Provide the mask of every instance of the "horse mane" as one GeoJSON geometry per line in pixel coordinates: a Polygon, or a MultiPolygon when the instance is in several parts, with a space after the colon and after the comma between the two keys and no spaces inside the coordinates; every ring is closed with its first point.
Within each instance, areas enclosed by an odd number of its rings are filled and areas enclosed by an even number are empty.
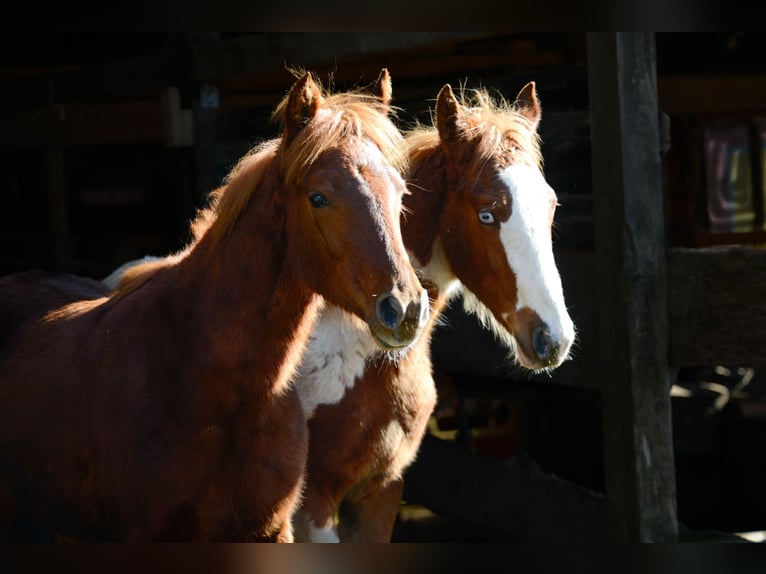
{"type": "MultiPolygon", "coordinates": [[[[296,137],[281,148],[279,160],[280,166],[288,183],[295,183],[318,158],[321,154],[348,138],[368,138],[378,147],[387,161],[401,173],[405,173],[408,167],[408,158],[403,149],[403,136],[397,127],[391,120],[398,110],[382,102],[376,95],[359,89],[331,94],[322,86],[320,81],[314,77],[315,82],[322,92],[322,104],[317,114],[296,137]]],[[[289,98],[285,97],[275,109],[272,115],[272,120],[281,120],[289,98]]]]}
{"type": "Polygon", "coordinates": [[[208,194],[207,206],[198,211],[191,224],[192,242],[195,242],[208,232],[214,244],[220,243],[234,226],[237,220],[258,188],[267,170],[277,156],[280,139],[273,139],[260,143],[254,147],[236,163],[224,180],[223,185],[208,194]]]}
{"type": "MultiPolygon", "coordinates": [[[[467,124],[467,135],[471,140],[478,141],[479,147],[468,172],[474,173],[493,157],[513,154],[517,148],[531,158],[537,168],[542,170],[543,162],[539,135],[528,119],[519,110],[519,105],[515,102],[509,102],[499,94],[493,98],[486,88],[467,89],[462,87],[456,95],[467,124]]],[[[436,127],[417,124],[407,132],[405,142],[406,152],[411,163],[417,165],[441,143],[436,127]]]]}
{"type": "Polygon", "coordinates": [[[189,244],[180,251],[167,257],[148,257],[141,261],[121,268],[114,273],[119,275],[119,281],[112,295],[112,299],[116,300],[136,290],[154,276],[158,270],[174,265],[188,255],[202,236],[209,232],[214,243],[219,243],[232,227],[258,186],[274,156],[279,139],[262,142],[241,158],[227,176],[223,185],[208,194],[206,206],[198,210],[190,225],[192,239],[189,244]]]}
{"type": "Polygon", "coordinates": [[[119,281],[110,298],[113,300],[117,300],[134,291],[147,282],[159,269],[169,267],[184,257],[189,248],[167,257],[159,257],[155,258],[149,257],[145,258],[138,263],[127,265],[115,272],[120,274],[119,281]]]}

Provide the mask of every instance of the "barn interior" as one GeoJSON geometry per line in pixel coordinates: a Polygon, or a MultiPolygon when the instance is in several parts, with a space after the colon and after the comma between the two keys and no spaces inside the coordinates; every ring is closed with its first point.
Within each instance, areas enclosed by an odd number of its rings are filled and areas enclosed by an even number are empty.
{"type": "MultiPolygon", "coordinates": [[[[188,222],[232,166],[254,143],[278,134],[269,114],[294,81],[290,68],[306,68],[340,89],[371,83],[383,66],[389,69],[402,128],[429,121],[436,94],[443,85],[490,88],[510,100],[527,81],[535,80],[544,111],[540,127],[546,176],[559,198],[553,243],[579,341],[571,360],[552,373],[529,376],[513,364],[489,333],[455,304],[434,337],[432,348],[439,398],[422,451],[405,478],[405,495],[392,540],[399,542],[504,541],[609,537],[611,513],[601,507],[619,461],[609,454],[614,418],[606,416],[605,388],[622,383],[608,365],[601,306],[610,289],[597,286],[601,262],[597,232],[603,214],[593,191],[600,167],[592,138],[593,102],[598,87],[593,70],[601,39],[585,33],[73,33],[0,36],[0,274],[37,268],[101,279],[128,260],[178,251],[188,240],[188,222]]],[[[665,389],[671,416],[660,421],[623,411],[637,431],[670,435],[669,455],[659,472],[670,477],[673,511],[655,520],[674,523],[626,531],[625,539],[691,540],[761,540],[766,527],[766,306],[761,297],[765,274],[766,67],[762,33],[650,33],[649,83],[656,94],[658,141],[650,142],[660,161],[662,189],[662,251],[667,257],[667,316],[660,319],[669,339],[662,381],[650,387],[633,386],[635,394],[665,389]]],[[[641,508],[627,513],[642,522],[641,508]]]]}

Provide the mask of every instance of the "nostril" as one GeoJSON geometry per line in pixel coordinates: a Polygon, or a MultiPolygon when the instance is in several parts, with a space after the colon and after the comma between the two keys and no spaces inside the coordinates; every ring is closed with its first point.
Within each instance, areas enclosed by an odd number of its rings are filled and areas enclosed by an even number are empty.
{"type": "Polygon", "coordinates": [[[546,328],[541,326],[535,329],[532,336],[532,347],[534,352],[538,357],[541,360],[545,362],[550,358],[551,352],[554,347],[550,334],[546,328]]]}
{"type": "Polygon", "coordinates": [[[414,328],[419,328],[424,325],[428,318],[428,305],[423,306],[421,302],[411,302],[408,306],[405,314],[404,321],[414,328]]]}
{"type": "Polygon", "coordinates": [[[390,329],[396,329],[402,320],[403,312],[401,305],[397,299],[393,296],[389,295],[378,300],[377,305],[377,315],[380,321],[390,329]]]}

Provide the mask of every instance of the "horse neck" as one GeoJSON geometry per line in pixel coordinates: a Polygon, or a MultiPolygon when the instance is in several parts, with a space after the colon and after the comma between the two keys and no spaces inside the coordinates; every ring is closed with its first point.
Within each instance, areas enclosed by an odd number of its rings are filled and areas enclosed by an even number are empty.
{"type": "Polygon", "coordinates": [[[319,298],[306,287],[295,267],[288,259],[288,241],[284,226],[284,210],[270,208],[271,198],[258,194],[250,199],[250,204],[226,237],[214,242],[210,235],[203,236],[179,266],[180,288],[191,292],[190,299],[195,307],[195,326],[201,336],[206,362],[219,372],[225,372],[235,382],[240,376],[248,386],[255,379],[266,382],[272,388],[278,390],[286,388],[303,351],[319,305],[319,298]]]}
{"type": "Polygon", "coordinates": [[[438,292],[435,302],[432,298],[432,305],[439,309],[444,305],[458,284],[457,280],[441,247],[440,236],[443,212],[448,191],[448,175],[447,159],[443,150],[438,145],[413,164],[407,179],[409,194],[405,195],[403,202],[402,233],[403,238],[414,264],[423,270],[424,278],[434,285],[438,292]]]}

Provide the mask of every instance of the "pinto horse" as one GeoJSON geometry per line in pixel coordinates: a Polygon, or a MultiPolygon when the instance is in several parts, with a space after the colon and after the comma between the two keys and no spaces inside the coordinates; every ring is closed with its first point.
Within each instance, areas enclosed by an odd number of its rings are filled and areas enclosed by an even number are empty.
{"type": "Polygon", "coordinates": [[[372,95],[358,91],[330,94],[308,73],[298,79],[274,112],[284,125],[281,137],[264,143],[242,158],[193,224],[197,239],[179,254],[132,268],[115,292],[86,279],[27,272],[0,278],[0,520],[7,524],[13,511],[40,527],[79,540],[164,541],[293,541],[291,515],[301,491],[307,450],[306,424],[297,394],[290,384],[316,316],[325,300],[360,319],[380,348],[399,349],[415,341],[428,318],[427,298],[402,244],[399,215],[405,184],[400,175],[403,137],[389,117],[390,78],[384,69],[372,95]]]}
{"type": "Polygon", "coordinates": [[[430,335],[440,313],[451,299],[461,294],[466,310],[476,314],[514,354],[519,363],[532,371],[553,369],[567,358],[575,329],[566,309],[562,287],[552,251],[551,229],[557,200],[553,190],[544,179],[537,131],[541,110],[534,82],[522,88],[513,104],[490,97],[486,90],[473,91],[473,98],[457,98],[448,84],[441,89],[436,102],[436,128],[418,128],[406,138],[411,167],[401,220],[404,240],[414,264],[422,268],[424,282],[432,283],[434,299],[430,323],[417,342],[396,360],[381,356],[360,322],[335,306],[325,309],[314,331],[296,385],[309,422],[310,445],[303,505],[295,517],[296,540],[378,542],[390,540],[402,493],[402,473],[416,455],[436,400],[429,349],[430,335]]]}

